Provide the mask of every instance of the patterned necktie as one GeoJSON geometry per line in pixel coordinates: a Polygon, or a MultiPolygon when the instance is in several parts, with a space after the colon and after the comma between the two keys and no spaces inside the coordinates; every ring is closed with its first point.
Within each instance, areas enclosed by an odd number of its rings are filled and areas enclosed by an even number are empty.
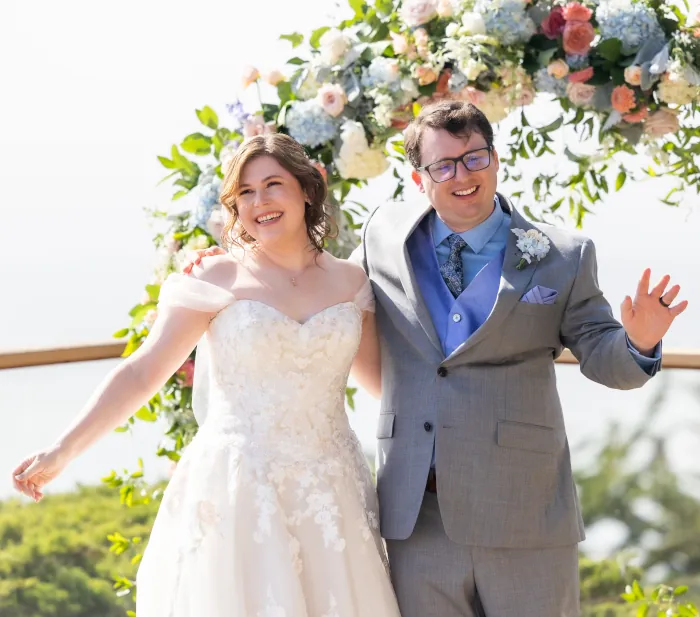
{"type": "Polygon", "coordinates": [[[467,245],[465,241],[457,234],[453,234],[448,237],[448,242],[450,250],[449,256],[446,262],[440,266],[440,271],[447,286],[455,298],[459,296],[463,290],[463,268],[461,256],[461,252],[467,245]]]}

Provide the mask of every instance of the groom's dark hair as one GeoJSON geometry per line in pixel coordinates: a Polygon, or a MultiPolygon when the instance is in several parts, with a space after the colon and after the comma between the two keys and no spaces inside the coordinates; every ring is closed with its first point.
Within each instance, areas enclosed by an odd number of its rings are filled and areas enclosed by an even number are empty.
{"type": "Polygon", "coordinates": [[[493,129],[486,116],[475,105],[462,101],[453,100],[434,103],[423,108],[406,129],[404,139],[404,148],[409,161],[415,168],[421,167],[421,146],[422,138],[425,128],[442,129],[447,131],[454,136],[469,139],[474,132],[481,133],[490,149],[493,145],[493,129]]]}

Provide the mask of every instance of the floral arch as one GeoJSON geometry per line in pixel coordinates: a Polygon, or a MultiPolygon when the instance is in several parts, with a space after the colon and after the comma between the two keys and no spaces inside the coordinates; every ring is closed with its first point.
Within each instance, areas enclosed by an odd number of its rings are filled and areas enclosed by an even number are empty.
{"type": "MultiPolygon", "coordinates": [[[[251,66],[242,79],[245,88],[262,79],[276,87],[277,101],[260,103],[259,110],[245,110],[240,102],[229,103],[225,122],[208,106],[195,112],[202,127],[173,146],[169,155],[159,157],[175,190],[169,211],[153,213],[163,227],[155,239],[160,257],[143,299],[130,311],[131,323],[114,336],[127,339],[126,356],[142,344],[156,315],[160,285],[169,272],[179,270],[187,251],[216,244],[223,222],[218,197],[223,165],[245,137],[271,131],[286,132],[301,143],[326,174],[332,202],[339,210],[340,233],[330,250],[346,256],[358,241],[354,231],[363,215],[363,207],[346,199],[350,190],[392,169],[396,184],[393,199],[401,199],[404,184],[398,169],[405,163],[401,135],[406,125],[426,102],[448,97],[473,102],[496,124],[511,114],[519,114],[519,123],[511,132],[507,153],[501,153],[507,179],[520,180],[511,170],[524,159],[555,157],[554,136],[566,130],[599,147],[592,155],[564,151],[574,169],[565,175],[538,173],[522,195],[541,205],[537,214],[526,204],[523,209],[531,217],[548,219],[566,211],[580,225],[590,206],[637,175],[672,176],[677,184],[662,201],[674,206],[673,193],[700,189],[700,130],[696,118],[700,99],[700,9],[661,0],[426,0],[349,0],[352,16],[332,27],[322,27],[309,34],[294,33],[281,35],[295,51],[284,70],[262,75],[251,66]],[[546,126],[534,126],[528,119],[528,107],[544,97],[558,104],[558,114],[546,126]],[[651,156],[654,165],[636,169],[622,165],[620,154],[634,155],[641,151],[651,156]]],[[[171,424],[159,453],[175,461],[196,430],[190,411],[194,354],[159,393],[130,420],[154,421],[161,415],[171,424]]],[[[112,476],[107,480],[120,488],[126,500],[137,500],[140,471],[130,476],[112,476]]]]}

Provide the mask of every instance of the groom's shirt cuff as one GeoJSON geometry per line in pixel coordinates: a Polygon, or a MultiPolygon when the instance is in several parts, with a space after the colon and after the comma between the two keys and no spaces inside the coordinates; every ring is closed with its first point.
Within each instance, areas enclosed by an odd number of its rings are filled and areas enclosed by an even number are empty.
{"type": "Polygon", "coordinates": [[[651,357],[644,356],[633,346],[628,337],[626,337],[627,345],[632,356],[642,370],[650,376],[654,376],[659,370],[661,366],[661,358],[662,344],[660,341],[655,348],[651,357]]]}

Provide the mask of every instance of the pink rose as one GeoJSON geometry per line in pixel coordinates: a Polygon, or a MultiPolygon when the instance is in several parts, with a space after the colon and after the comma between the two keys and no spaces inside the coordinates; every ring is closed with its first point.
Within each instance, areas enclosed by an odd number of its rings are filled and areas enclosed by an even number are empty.
{"type": "Polygon", "coordinates": [[[246,66],[243,71],[241,78],[243,88],[246,88],[256,81],[260,78],[260,74],[257,68],[250,66],[246,66]]]}
{"type": "Polygon", "coordinates": [[[415,41],[417,45],[426,45],[429,41],[429,37],[425,28],[417,28],[413,34],[415,41]]]}
{"type": "Polygon", "coordinates": [[[564,7],[563,12],[564,19],[568,21],[589,21],[593,15],[593,11],[589,8],[577,2],[570,2],[564,7]]]}
{"type": "Polygon", "coordinates": [[[624,72],[624,79],[628,84],[633,86],[637,86],[641,85],[641,78],[642,70],[640,66],[636,65],[633,65],[626,68],[624,72]]]}
{"type": "Polygon", "coordinates": [[[595,37],[595,31],[591,23],[586,21],[567,21],[563,33],[563,45],[564,49],[568,54],[581,55],[585,55],[589,52],[591,44],[595,37]]]}
{"type": "Polygon", "coordinates": [[[318,101],[326,113],[333,117],[339,116],[342,112],[344,108],[346,100],[346,96],[342,86],[335,84],[324,84],[319,90],[317,96],[318,101]]]}
{"type": "Polygon", "coordinates": [[[429,65],[420,65],[416,67],[416,76],[418,79],[419,85],[423,86],[428,85],[436,81],[437,75],[434,69],[429,65]]]}
{"type": "Polygon", "coordinates": [[[611,101],[613,109],[614,109],[620,113],[625,114],[629,112],[637,106],[636,99],[633,89],[632,91],[628,86],[621,85],[614,88],[612,94],[611,101]]]}
{"type": "Polygon", "coordinates": [[[569,71],[569,67],[567,63],[563,59],[559,59],[552,61],[547,67],[547,73],[557,79],[561,79],[568,75],[569,71]]]}
{"type": "Polygon", "coordinates": [[[406,35],[400,34],[394,32],[390,32],[390,36],[392,40],[392,46],[396,54],[403,54],[407,52],[409,48],[409,44],[406,35]]]}
{"type": "Polygon", "coordinates": [[[183,364],[177,372],[181,380],[181,385],[185,387],[189,387],[193,386],[195,362],[189,357],[183,364]]]}
{"type": "Polygon", "coordinates": [[[593,67],[588,67],[586,68],[569,74],[568,78],[571,83],[582,83],[588,81],[594,75],[594,71],[593,67]]]}
{"type": "Polygon", "coordinates": [[[541,26],[542,31],[545,36],[550,39],[556,39],[563,31],[566,24],[566,21],[563,15],[563,8],[559,6],[555,6],[546,18],[542,21],[541,26]]]}
{"type": "Polygon", "coordinates": [[[628,114],[623,115],[623,120],[628,123],[638,123],[644,121],[648,116],[648,107],[642,107],[641,109],[635,112],[628,114]]]}
{"type": "Polygon", "coordinates": [[[486,100],[486,93],[471,86],[468,86],[460,92],[460,97],[461,99],[478,107],[482,106],[486,100]]]}
{"type": "Polygon", "coordinates": [[[596,87],[594,86],[582,83],[575,82],[569,84],[567,87],[567,96],[573,104],[579,107],[585,107],[590,105],[596,92],[596,87]]]}
{"type": "Polygon", "coordinates": [[[276,128],[274,122],[265,123],[263,116],[259,114],[248,117],[244,122],[243,131],[244,137],[248,138],[260,135],[276,132],[276,128]]]}
{"type": "Polygon", "coordinates": [[[680,127],[676,112],[666,107],[662,107],[650,115],[646,120],[644,124],[644,131],[651,136],[657,138],[666,134],[676,132],[680,127]]]}
{"type": "Polygon", "coordinates": [[[406,24],[410,27],[416,27],[427,23],[433,19],[437,14],[437,4],[438,0],[404,0],[401,10],[401,16],[406,24]]]}
{"type": "Polygon", "coordinates": [[[534,101],[535,95],[535,91],[529,87],[526,86],[517,88],[519,87],[508,88],[503,94],[503,98],[510,107],[518,107],[530,105],[534,101]]]}

